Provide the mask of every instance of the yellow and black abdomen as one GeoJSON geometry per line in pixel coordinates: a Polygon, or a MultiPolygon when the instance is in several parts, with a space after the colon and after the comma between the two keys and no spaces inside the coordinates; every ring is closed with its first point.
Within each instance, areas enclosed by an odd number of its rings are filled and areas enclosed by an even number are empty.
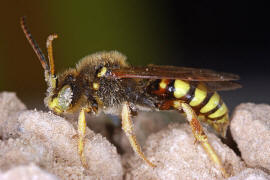
{"type": "Polygon", "coordinates": [[[229,123],[228,115],[228,111],[227,107],[217,92],[213,92],[209,89],[207,89],[206,85],[202,82],[192,82],[180,80],[176,79],[177,80],[169,79],[163,79],[159,80],[155,80],[152,85],[152,93],[164,99],[164,101],[180,100],[190,105],[196,113],[200,119],[200,120],[209,124],[219,133],[225,137],[226,130],[229,123]]]}

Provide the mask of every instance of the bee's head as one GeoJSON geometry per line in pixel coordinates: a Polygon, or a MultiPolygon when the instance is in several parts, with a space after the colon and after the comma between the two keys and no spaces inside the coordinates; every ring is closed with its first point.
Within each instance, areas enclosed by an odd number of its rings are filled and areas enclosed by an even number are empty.
{"type": "Polygon", "coordinates": [[[62,74],[56,79],[55,86],[49,86],[47,90],[47,96],[44,100],[45,104],[49,109],[58,114],[60,114],[64,112],[68,112],[70,110],[74,108],[72,104],[75,104],[80,98],[80,89],[78,84],[77,83],[76,78],[72,70],[68,70],[68,71],[62,74]]]}
{"type": "Polygon", "coordinates": [[[47,92],[47,96],[45,99],[45,103],[48,107],[51,110],[58,114],[59,114],[66,111],[71,107],[71,103],[73,98],[73,91],[71,85],[69,82],[65,82],[67,83],[60,86],[58,86],[58,77],[55,75],[54,62],[52,50],[52,42],[57,36],[56,34],[50,35],[48,37],[47,42],[48,58],[48,62],[47,60],[36,42],[33,38],[29,30],[26,25],[25,18],[26,17],[22,17],[20,22],[23,31],[30,44],[38,57],[44,70],[45,74],[45,81],[47,82],[48,88],[47,92]]]}

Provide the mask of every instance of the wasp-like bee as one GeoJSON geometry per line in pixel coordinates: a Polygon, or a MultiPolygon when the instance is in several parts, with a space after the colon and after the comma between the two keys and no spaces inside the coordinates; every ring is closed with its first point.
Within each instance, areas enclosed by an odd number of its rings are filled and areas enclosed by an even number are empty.
{"type": "Polygon", "coordinates": [[[126,61],[126,57],[117,51],[103,52],[96,53],[85,57],[77,64],[76,68],[70,69],[59,75],[55,75],[54,62],[52,50],[52,42],[58,35],[50,35],[47,40],[48,62],[30,33],[25,23],[25,19],[21,18],[21,24],[22,28],[27,38],[38,57],[45,71],[45,79],[48,85],[47,96],[45,99],[45,105],[51,110],[57,114],[73,113],[80,110],[78,121],[78,153],[82,163],[86,168],[87,164],[83,153],[86,122],[85,119],[85,113],[97,114],[102,111],[106,113],[115,113],[121,115],[122,119],[122,128],[126,134],[134,151],[150,166],[155,167],[155,164],[147,159],[143,153],[134,133],[131,116],[139,110],[145,110],[149,111],[160,110],[174,110],[185,113],[196,140],[200,142],[210,157],[220,168],[222,172],[226,175],[225,169],[214,150],[208,142],[207,137],[202,128],[200,121],[207,123],[213,127],[219,134],[225,137],[226,131],[229,124],[228,109],[216,91],[221,90],[227,90],[239,88],[239,84],[231,82],[240,78],[236,75],[227,73],[218,73],[212,70],[181,67],[149,65],[145,67],[134,67],[129,65],[126,61]]]}

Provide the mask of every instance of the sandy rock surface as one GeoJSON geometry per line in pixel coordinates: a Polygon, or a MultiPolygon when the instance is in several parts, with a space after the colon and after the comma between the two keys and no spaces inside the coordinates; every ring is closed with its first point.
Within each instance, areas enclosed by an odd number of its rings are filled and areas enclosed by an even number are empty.
{"type": "MultiPolygon", "coordinates": [[[[76,125],[77,115],[67,119],[50,113],[33,110],[27,110],[24,104],[18,99],[14,93],[0,93],[0,179],[17,179],[17,177],[29,179],[37,178],[38,179],[118,179],[191,179],[223,179],[219,168],[214,165],[207,155],[202,147],[199,143],[194,144],[194,138],[190,128],[184,118],[175,113],[140,113],[137,117],[133,118],[135,132],[147,158],[158,166],[154,169],[145,164],[139,157],[134,154],[126,137],[119,127],[112,130],[111,123],[108,129],[107,119],[104,115],[96,118],[88,118],[89,125],[95,132],[87,128],[86,132],[85,149],[85,155],[89,166],[86,170],[82,166],[77,153],[77,138],[76,125]],[[116,146],[121,154],[117,153],[116,146]],[[102,135],[94,133],[99,131],[102,135]],[[107,139],[114,143],[113,146],[107,139]],[[98,121],[98,119],[103,119],[103,121],[98,121]]],[[[257,149],[262,145],[266,153],[268,146],[265,139],[259,141],[259,145],[253,143],[254,135],[244,135],[248,133],[258,134],[264,138],[268,138],[269,121],[263,118],[269,116],[266,112],[270,107],[265,105],[255,105],[251,104],[248,106],[239,106],[235,113],[232,126],[233,135],[241,151],[244,155],[241,143],[247,146],[246,138],[250,144],[249,151],[262,152],[257,149]],[[255,121],[249,122],[245,122],[251,118],[256,119],[255,121]],[[243,111],[244,107],[251,107],[243,111]],[[238,138],[237,133],[241,133],[238,138]],[[250,123],[256,123],[251,126],[250,123]],[[261,131],[264,136],[260,135],[261,131]]],[[[220,157],[228,173],[232,175],[229,179],[233,180],[242,179],[269,179],[267,172],[267,168],[269,164],[269,156],[258,154],[242,156],[249,166],[262,168],[262,170],[246,168],[245,163],[227,146],[223,144],[217,136],[212,133],[206,131],[210,142],[220,157]],[[247,156],[251,156],[252,162],[247,156]]]]}
{"type": "MultiPolygon", "coordinates": [[[[123,158],[124,163],[127,170],[125,175],[126,179],[180,179],[198,179],[224,179],[219,169],[213,165],[202,147],[199,143],[194,144],[194,138],[190,127],[186,124],[172,124],[167,128],[152,135],[147,140],[144,150],[148,159],[158,166],[154,169],[148,166],[136,156],[132,154],[126,154],[123,158]]],[[[210,144],[211,143],[224,164],[227,171],[230,175],[235,175],[245,168],[244,163],[235,154],[232,150],[225,145],[213,134],[207,132],[210,144]]]]}
{"type": "Polygon", "coordinates": [[[268,180],[270,179],[270,175],[269,175],[263,171],[258,169],[254,169],[248,168],[246,169],[235,176],[228,179],[229,180],[268,180]]]}
{"type": "Polygon", "coordinates": [[[31,165],[22,166],[18,166],[11,169],[4,173],[0,172],[0,179],[3,180],[60,180],[57,177],[41,169],[35,165],[33,164],[29,164],[31,165]]]}
{"type": "Polygon", "coordinates": [[[270,106],[265,104],[258,104],[258,105],[250,103],[246,103],[238,106],[235,110],[232,120],[230,130],[231,128],[232,135],[237,144],[242,156],[242,157],[249,167],[253,167],[260,168],[270,172],[270,106]]]}
{"type": "Polygon", "coordinates": [[[0,167],[2,171],[6,171],[19,165],[26,165],[32,163],[34,163],[51,173],[62,179],[122,179],[123,174],[123,170],[120,158],[116,151],[116,148],[104,138],[100,135],[96,134],[88,128],[85,143],[85,154],[89,169],[84,169],[81,164],[77,152],[77,144],[76,131],[72,124],[71,124],[63,118],[52,114],[53,113],[45,113],[37,111],[30,111],[26,110],[22,111],[25,107],[21,105],[16,97],[9,94],[5,94],[1,93],[2,101],[1,102],[5,108],[0,110],[0,117],[2,122],[6,122],[6,113],[9,119],[14,119],[14,124],[16,124],[16,129],[9,126],[6,127],[5,132],[12,131],[19,135],[15,139],[12,135],[7,139],[9,133],[6,134],[2,141],[0,141],[0,167]],[[9,105],[11,101],[18,103],[18,106],[9,105]],[[17,111],[14,115],[11,113],[17,111]]]}
{"type": "MultiPolygon", "coordinates": [[[[134,126],[135,136],[136,134],[137,139],[141,146],[144,146],[146,140],[148,136],[161,130],[167,127],[170,123],[174,122],[181,123],[185,123],[187,122],[184,117],[175,112],[156,113],[148,112],[140,112],[136,117],[132,118],[132,119],[134,126]]],[[[133,150],[123,130],[121,129],[116,129],[118,130],[114,132],[113,137],[115,143],[120,147],[123,152],[123,154],[126,153],[133,153],[133,150]]]]}
{"type": "Polygon", "coordinates": [[[26,106],[17,98],[15,93],[3,92],[4,93],[0,93],[0,135],[2,139],[6,139],[12,137],[16,137],[18,132],[17,130],[19,125],[17,119],[21,111],[26,110],[26,106]]]}

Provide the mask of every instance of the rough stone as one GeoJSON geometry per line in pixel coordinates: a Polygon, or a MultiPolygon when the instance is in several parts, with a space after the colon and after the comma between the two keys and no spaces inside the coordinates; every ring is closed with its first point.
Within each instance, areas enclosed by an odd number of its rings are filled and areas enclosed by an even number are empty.
{"type": "Polygon", "coordinates": [[[26,109],[26,106],[17,98],[15,93],[7,92],[4,92],[0,93],[0,135],[2,139],[6,139],[10,137],[16,137],[18,132],[18,124],[17,119],[20,112],[26,109]]]}
{"type": "MultiPolygon", "coordinates": [[[[180,179],[198,179],[222,179],[223,177],[219,168],[214,165],[200,144],[194,144],[194,138],[190,127],[186,124],[172,124],[167,128],[152,135],[147,140],[145,146],[144,151],[148,159],[158,166],[155,168],[151,168],[137,156],[132,153],[126,154],[123,158],[123,163],[126,168],[126,173],[125,175],[126,179],[180,179]]],[[[244,164],[236,154],[219,140],[214,134],[207,132],[209,141],[221,159],[228,173],[233,176],[237,174],[245,168],[244,164]]]]}
{"type": "Polygon", "coordinates": [[[265,104],[258,104],[258,105],[251,103],[246,103],[240,105],[235,109],[232,120],[230,128],[232,133],[233,138],[236,142],[241,153],[241,156],[248,166],[252,167],[261,168],[266,170],[270,173],[270,106],[265,104]]]}
{"type": "Polygon", "coordinates": [[[229,180],[268,180],[270,179],[270,175],[267,174],[263,171],[258,169],[254,169],[248,168],[244,170],[235,176],[228,179],[229,180]]]}
{"type": "Polygon", "coordinates": [[[15,167],[11,169],[6,172],[0,172],[0,179],[3,180],[42,180],[57,180],[59,179],[55,176],[41,169],[35,165],[33,164],[29,164],[31,165],[19,166],[15,167]]]}
{"type": "MultiPolygon", "coordinates": [[[[15,129],[7,124],[5,131],[8,135],[9,131],[16,132],[16,136],[5,136],[0,142],[0,169],[4,174],[7,173],[18,166],[25,166],[31,163],[33,163],[50,173],[55,175],[62,179],[122,179],[123,175],[123,170],[120,157],[117,153],[115,147],[99,134],[96,134],[88,128],[86,137],[84,150],[86,159],[88,163],[88,168],[86,169],[82,167],[77,151],[77,132],[73,125],[65,119],[50,113],[39,112],[41,111],[26,110],[25,106],[18,100],[14,94],[6,93],[0,94],[1,101],[0,117],[2,122],[8,121],[6,120],[12,117],[13,123],[16,127],[15,129]]],[[[4,130],[6,126],[2,126],[4,130]]]]}

